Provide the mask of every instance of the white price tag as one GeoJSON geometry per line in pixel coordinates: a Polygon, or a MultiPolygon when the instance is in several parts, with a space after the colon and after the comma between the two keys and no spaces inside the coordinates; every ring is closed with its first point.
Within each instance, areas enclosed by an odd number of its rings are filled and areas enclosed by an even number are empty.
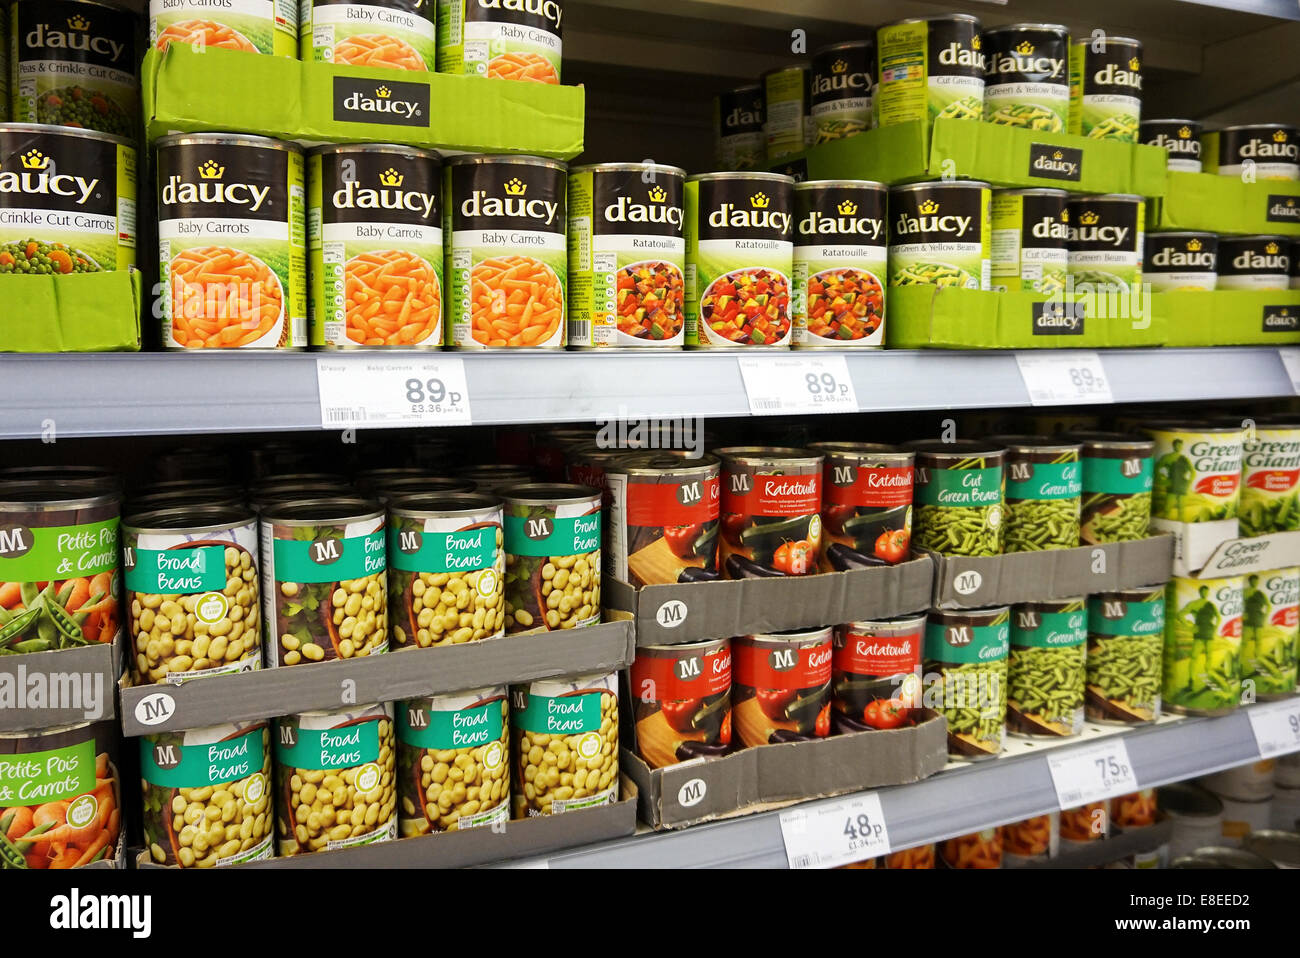
{"type": "Polygon", "coordinates": [[[1094,351],[1068,351],[1044,350],[1033,352],[1017,352],[1016,359],[1032,405],[1051,406],[1085,404],[1110,404],[1114,401],[1100,356],[1094,351]]]}
{"type": "Polygon", "coordinates": [[[1300,348],[1290,347],[1292,348],[1281,348],[1277,350],[1286,370],[1287,374],[1291,381],[1294,393],[1300,394],[1300,348]]]}
{"type": "Polygon", "coordinates": [[[786,356],[737,357],[744,382],[751,413],[756,415],[859,412],[858,403],[845,357],[839,355],[814,357],[786,356]]]}
{"type": "Polygon", "coordinates": [[[368,354],[344,357],[317,356],[317,373],[322,425],[327,428],[372,427],[395,427],[415,425],[465,425],[471,422],[470,400],[463,360],[459,357],[410,355],[383,356],[368,354]]]}
{"type": "Polygon", "coordinates": [[[780,822],[789,868],[826,868],[852,863],[887,854],[891,851],[885,820],[878,795],[870,792],[830,804],[807,808],[796,807],[780,813],[780,822]]]}
{"type": "Polygon", "coordinates": [[[1279,755],[1300,751],[1300,698],[1292,698],[1276,702],[1256,704],[1247,710],[1261,758],[1269,758],[1279,755]]]}
{"type": "Polygon", "coordinates": [[[1122,738],[1115,737],[1100,743],[1076,749],[1062,750],[1048,755],[1047,759],[1061,809],[1068,809],[1137,791],[1139,787],[1134,768],[1129,758],[1126,745],[1122,738]]]}

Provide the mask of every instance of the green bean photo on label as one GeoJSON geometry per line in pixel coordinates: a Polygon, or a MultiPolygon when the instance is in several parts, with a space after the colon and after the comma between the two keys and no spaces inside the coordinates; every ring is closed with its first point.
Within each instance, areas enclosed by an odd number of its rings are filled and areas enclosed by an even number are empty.
{"type": "Polygon", "coordinates": [[[1011,647],[1009,655],[1008,679],[1009,683],[1008,698],[1013,708],[1022,713],[1035,715],[1045,722],[1071,726],[1078,711],[1083,707],[1086,645],[1081,644],[1063,648],[1011,647]]]}
{"type": "Polygon", "coordinates": [[[1133,541],[1146,538],[1148,534],[1151,514],[1151,493],[1139,493],[1123,496],[1103,493],[1086,496],[1083,503],[1083,513],[1088,516],[1081,530],[1087,541],[1094,543],[1133,541]],[[1102,508],[1097,507],[1107,499],[1111,500],[1102,508]]]}
{"type": "Polygon", "coordinates": [[[1078,499],[1053,499],[1049,500],[1036,500],[1008,501],[1006,505],[1004,551],[1010,553],[1076,547],[1079,543],[1079,525],[1080,505],[1078,499]]]}
{"type": "Polygon", "coordinates": [[[916,508],[915,540],[921,546],[943,554],[967,556],[992,556],[1002,554],[1001,506],[975,507],[948,507],[921,505],[916,508]]]}

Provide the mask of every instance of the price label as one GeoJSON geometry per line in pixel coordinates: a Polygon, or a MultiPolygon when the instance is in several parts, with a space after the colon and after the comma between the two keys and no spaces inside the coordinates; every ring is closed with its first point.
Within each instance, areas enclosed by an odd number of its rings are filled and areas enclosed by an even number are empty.
{"type": "Polygon", "coordinates": [[[1129,758],[1125,742],[1120,737],[1091,746],[1067,750],[1048,755],[1047,759],[1061,808],[1067,809],[1134,792],[1139,788],[1134,768],[1129,758]]]}
{"type": "Polygon", "coordinates": [[[1258,704],[1246,710],[1252,726],[1260,756],[1265,759],[1284,754],[1300,751],[1300,699],[1293,698],[1277,702],[1258,704]]]}
{"type": "Polygon", "coordinates": [[[805,808],[796,807],[781,813],[780,823],[789,867],[793,869],[826,868],[852,863],[887,854],[891,851],[885,820],[878,795],[870,793],[828,804],[805,808]]]}
{"type": "Polygon", "coordinates": [[[396,427],[415,425],[465,425],[471,422],[470,400],[463,360],[457,357],[435,356],[383,356],[360,355],[347,357],[317,356],[317,373],[322,425],[327,428],[396,427]]]}
{"type": "Polygon", "coordinates": [[[1093,351],[1059,351],[1053,350],[1016,354],[1017,362],[1032,404],[1048,406],[1086,404],[1110,404],[1114,402],[1111,390],[1100,356],[1093,351]]]}
{"type": "Polygon", "coordinates": [[[752,415],[771,415],[858,412],[859,408],[845,357],[837,355],[821,357],[769,356],[761,357],[737,357],[752,415]]]}
{"type": "Polygon", "coordinates": [[[1281,348],[1277,350],[1282,361],[1295,393],[1300,395],[1300,348],[1281,348]]]}

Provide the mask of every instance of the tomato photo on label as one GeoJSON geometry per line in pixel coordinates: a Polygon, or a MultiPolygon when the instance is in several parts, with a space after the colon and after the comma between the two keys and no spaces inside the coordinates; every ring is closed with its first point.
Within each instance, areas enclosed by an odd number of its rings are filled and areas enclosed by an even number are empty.
{"type": "Polygon", "coordinates": [[[805,540],[795,542],[785,541],[775,551],[773,565],[776,569],[789,575],[803,575],[808,573],[812,567],[815,555],[815,548],[805,540]]]}
{"type": "Polygon", "coordinates": [[[719,742],[728,746],[731,742],[732,727],[731,716],[731,710],[728,709],[722,721],[718,738],[719,742]]]}
{"type": "Polygon", "coordinates": [[[741,513],[723,513],[721,519],[722,534],[728,543],[737,549],[741,548],[741,535],[748,521],[746,516],[741,513]]]}
{"type": "Polygon", "coordinates": [[[695,553],[694,544],[704,532],[703,524],[695,524],[664,527],[664,538],[674,555],[680,558],[692,558],[695,553]]]}
{"type": "Polygon", "coordinates": [[[831,706],[828,702],[819,712],[815,721],[814,730],[815,737],[825,737],[829,735],[830,731],[830,712],[831,706]]]}
{"type": "Polygon", "coordinates": [[[688,699],[684,700],[666,701],[661,703],[661,710],[665,719],[674,730],[680,732],[687,732],[692,730],[694,717],[704,703],[698,699],[688,699]]]}
{"type": "Polygon", "coordinates": [[[906,530],[888,530],[880,535],[877,539],[874,546],[874,552],[876,556],[892,564],[903,561],[908,555],[910,537],[906,530]]]}
{"type": "Polygon", "coordinates": [[[898,699],[876,699],[866,705],[863,715],[864,723],[874,728],[881,729],[892,729],[901,727],[909,721],[909,711],[898,699]]]}
{"type": "Polygon", "coordinates": [[[759,688],[755,693],[763,713],[769,718],[776,721],[783,721],[788,719],[786,712],[787,708],[796,697],[796,690],[790,689],[771,689],[759,688]]]}

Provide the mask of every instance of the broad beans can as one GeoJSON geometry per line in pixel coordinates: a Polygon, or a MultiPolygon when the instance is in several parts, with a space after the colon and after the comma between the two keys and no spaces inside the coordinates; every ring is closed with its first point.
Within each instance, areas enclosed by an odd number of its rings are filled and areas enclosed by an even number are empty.
{"type": "Polygon", "coordinates": [[[1161,667],[1165,625],[1165,590],[1163,585],[1092,594],[1088,600],[1088,634],[1086,716],[1089,721],[1111,724],[1143,724],[1155,721],[1161,714],[1161,667]]]}
{"type": "Polygon", "coordinates": [[[824,737],[829,735],[833,668],[833,631],[828,627],[775,633],[737,636],[732,641],[733,667],[733,721],[738,746],[754,746],[824,737]]]}
{"type": "Polygon", "coordinates": [[[1154,474],[1152,508],[1152,519],[1179,523],[1212,521],[1235,518],[1238,511],[1242,462],[1243,432],[1239,426],[1215,426],[1202,424],[1158,423],[1147,428],[1147,432],[1154,440],[1154,474]]]}
{"type": "Polygon", "coordinates": [[[996,757],[1003,749],[1008,689],[1008,665],[1010,608],[1002,606],[958,611],[930,610],[927,622],[924,647],[923,704],[945,716],[948,724],[948,753],[953,759],[974,760],[996,757]]]}
{"type": "Polygon", "coordinates": [[[917,545],[946,555],[993,556],[1003,553],[1004,533],[1004,479],[1005,449],[995,444],[970,440],[947,442],[940,440],[915,440],[904,445],[916,453],[915,498],[916,507],[913,540],[917,545]]]}
{"type": "Polygon", "coordinates": [[[639,647],[629,675],[638,754],[652,767],[664,767],[702,757],[719,756],[729,751],[732,735],[731,704],[730,696],[732,677],[731,648],[729,639],[709,639],[675,645],[639,647]]]}
{"type": "Polygon", "coordinates": [[[1236,576],[1216,579],[1173,578],[1166,587],[1166,620],[1163,668],[1162,698],[1169,711],[1195,715],[1219,715],[1233,710],[1240,704],[1242,689],[1243,577],[1236,576]]]}
{"type": "Polygon", "coordinates": [[[1300,567],[1287,568],[1247,574],[1244,579],[1242,613],[1241,670],[1243,682],[1252,682],[1258,699],[1275,699],[1289,696],[1295,692],[1297,683],[1297,642],[1300,637],[1300,567]]]}
{"type": "Polygon", "coordinates": [[[1063,737],[1077,735],[1082,729],[1084,717],[1085,669],[1088,616],[1084,597],[1018,604],[1012,607],[1009,636],[1007,726],[1009,732],[1030,737],[1063,737]]]}
{"type": "Polygon", "coordinates": [[[1083,488],[1080,527],[1080,543],[1089,544],[1138,540],[1146,537],[1149,530],[1153,481],[1153,441],[1126,433],[1071,432],[1070,437],[1082,443],[1081,459],[1083,488]]]}
{"type": "Polygon", "coordinates": [[[591,626],[601,622],[602,525],[603,494],[589,487],[570,484],[527,483],[500,488],[499,493],[504,500],[505,590],[505,629],[508,634],[533,631],[554,631],[591,626]]]}

